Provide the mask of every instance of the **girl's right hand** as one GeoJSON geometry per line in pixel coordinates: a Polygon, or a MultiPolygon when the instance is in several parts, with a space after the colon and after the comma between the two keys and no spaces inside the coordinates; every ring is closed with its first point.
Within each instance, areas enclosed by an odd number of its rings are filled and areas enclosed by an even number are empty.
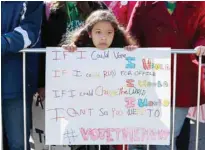
{"type": "Polygon", "coordinates": [[[131,51],[132,51],[138,48],[138,46],[136,45],[130,45],[123,47],[126,49],[124,50],[131,51]]]}
{"type": "Polygon", "coordinates": [[[62,45],[62,49],[63,48],[68,51],[71,52],[75,52],[77,50],[77,46],[73,43],[69,45],[62,45]]]}

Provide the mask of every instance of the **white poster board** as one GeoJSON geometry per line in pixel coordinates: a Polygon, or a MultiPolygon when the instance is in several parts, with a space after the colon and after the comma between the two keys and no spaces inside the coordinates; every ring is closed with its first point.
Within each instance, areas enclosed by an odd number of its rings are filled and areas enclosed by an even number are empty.
{"type": "Polygon", "coordinates": [[[118,144],[146,144],[169,145],[170,141],[170,91],[171,87],[170,68],[171,52],[169,48],[156,48],[140,49],[130,52],[120,48],[110,49],[103,51],[93,48],[78,48],[78,51],[73,53],[66,51],[61,48],[47,48],[46,61],[46,145],[69,145],[118,144]]]}

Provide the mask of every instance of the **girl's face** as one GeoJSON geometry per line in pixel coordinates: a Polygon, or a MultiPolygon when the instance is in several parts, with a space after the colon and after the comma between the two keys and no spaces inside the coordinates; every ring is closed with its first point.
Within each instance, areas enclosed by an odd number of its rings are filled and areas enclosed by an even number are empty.
{"type": "Polygon", "coordinates": [[[111,23],[106,21],[103,21],[96,23],[93,28],[91,32],[90,38],[91,36],[93,43],[96,48],[103,50],[109,48],[112,43],[114,36],[115,32],[114,34],[114,29],[111,24],[111,23]]]}

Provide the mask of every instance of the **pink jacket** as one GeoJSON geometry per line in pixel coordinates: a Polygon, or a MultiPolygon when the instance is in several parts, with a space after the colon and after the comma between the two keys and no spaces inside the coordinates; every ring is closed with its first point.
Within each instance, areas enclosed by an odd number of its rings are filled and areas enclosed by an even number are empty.
{"type": "Polygon", "coordinates": [[[104,1],[104,2],[109,8],[110,9],[111,9],[117,18],[120,24],[124,26],[125,27],[127,26],[129,19],[131,15],[133,9],[136,3],[136,1],[104,1]]]}
{"type": "Polygon", "coordinates": [[[49,18],[51,6],[52,6],[53,2],[45,2],[45,11],[47,21],[49,18]]]}

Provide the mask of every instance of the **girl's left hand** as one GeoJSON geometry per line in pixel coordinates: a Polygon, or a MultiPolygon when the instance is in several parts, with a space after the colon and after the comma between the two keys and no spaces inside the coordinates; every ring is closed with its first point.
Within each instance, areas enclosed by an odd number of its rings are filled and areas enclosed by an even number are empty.
{"type": "Polygon", "coordinates": [[[68,51],[71,52],[75,52],[77,49],[76,45],[73,43],[69,44],[71,45],[62,45],[62,49],[63,48],[68,51]]]}
{"type": "Polygon", "coordinates": [[[195,48],[196,54],[198,56],[205,56],[205,46],[199,46],[195,48]]]}
{"type": "Polygon", "coordinates": [[[138,46],[134,45],[131,45],[123,47],[126,49],[124,50],[131,51],[132,51],[138,48],[138,46]]]}

